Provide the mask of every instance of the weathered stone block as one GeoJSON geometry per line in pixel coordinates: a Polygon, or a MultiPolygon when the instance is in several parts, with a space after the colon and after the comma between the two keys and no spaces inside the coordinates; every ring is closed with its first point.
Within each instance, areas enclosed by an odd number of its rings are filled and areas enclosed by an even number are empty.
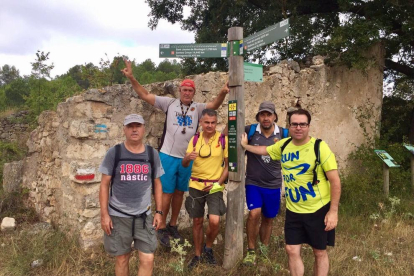
{"type": "Polygon", "coordinates": [[[3,188],[5,192],[9,193],[13,191],[17,191],[19,189],[21,182],[22,184],[23,171],[24,161],[22,160],[23,161],[18,161],[4,164],[3,173],[3,188]]]}
{"type": "Polygon", "coordinates": [[[15,229],[16,227],[16,223],[14,218],[8,217],[4,217],[1,224],[1,231],[3,232],[7,231],[11,231],[15,229]]]}

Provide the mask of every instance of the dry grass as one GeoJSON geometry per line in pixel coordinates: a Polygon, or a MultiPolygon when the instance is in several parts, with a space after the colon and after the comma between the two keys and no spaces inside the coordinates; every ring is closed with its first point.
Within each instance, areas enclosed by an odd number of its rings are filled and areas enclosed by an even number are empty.
{"type": "MultiPolygon", "coordinates": [[[[376,275],[399,276],[414,275],[414,257],[412,253],[414,242],[414,221],[412,217],[404,218],[398,216],[382,221],[376,221],[362,216],[358,217],[348,217],[342,215],[337,232],[336,247],[329,249],[331,268],[330,275],[346,276],[365,275],[376,275]],[[352,260],[357,256],[360,260],[352,260]]],[[[114,275],[114,259],[109,257],[104,251],[102,247],[93,253],[82,252],[77,242],[77,238],[68,238],[62,232],[54,231],[41,231],[36,234],[32,234],[26,230],[34,228],[29,225],[25,225],[13,233],[0,233],[0,276],[19,275],[84,275],[88,276],[97,275],[114,275]],[[32,269],[29,264],[35,259],[44,259],[43,266],[32,269]]],[[[186,270],[181,274],[175,271],[174,264],[178,264],[178,254],[159,247],[156,253],[154,275],[274,275],[289,275],[287,257],[284,250],[283,227],[284,216],[282,215],[275,220],[272,238],[269,250],[268,256],[258,253],[258,264],[254,267],[246,267],[239,265],[230,271],[224,271],[221,266],[213,267],[202,265],[190,272],[186,270]]],[[[305,264],[305,275],[312,275],[313,263],[312,249],[308,246],[304,246],[302,253],[305,264]]],[[[224,240],[213,247],[217,261],[221,265],[223,261],[224,240]]],[[[130,275],[136,275],[139,262],[137,252],[133,252],[130,264],[130,275]]],[[[183,236],[192,243],[191,229],[183,230],[183,236]]],[[[193,252],[191,247],[187,253],[185,265],[192,258],[193,252]]],[[[224,237],[224,225],[219,233],[224,237]]]]}
{"type": "Polygon", "coordinates": [[[6,109],[1,111],[0,114],[0,119],[2,119],[8,117],[8,116],[13,114],[17,112],[18,110],[18,108],[14,107],[10,107],[6,109]]]}

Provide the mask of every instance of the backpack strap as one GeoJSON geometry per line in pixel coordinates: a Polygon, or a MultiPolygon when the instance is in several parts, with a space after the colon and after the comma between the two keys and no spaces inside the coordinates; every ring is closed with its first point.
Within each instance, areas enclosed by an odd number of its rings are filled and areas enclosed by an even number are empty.
{"type": "Polygon", "coordinates": [[[283,154],[283,152],[286,147],[292,140],[292,138],[289,138],[289,139],[285,141],[281,148],[281,154],[283,154]]]}
{"type": "Polygon", "coordinates": [[[147,145],[146,144],[146,148],[148,156],[148,157],[151,167],[151,177],[152,193],[154,196],[154,184],[155,174],[154,157],[153,148],[151,146],[147,145]]]}
{"type": "Polygon", "coordinates": [[[253,136],[256,131],[257,125],[259,124],[251,124],[249,128],[248,135],[248,142],[250,142],[253,136]]]}
{"type": "Polygon", "coordinates": [[[168,114],[168,110],[171,105],[176,99],[172,99],[169,103],[167,107],[167,109],[165,113],[166,114],[166,118],[165,119],[163,131],[160,142],[158,146],[158,151],[160,151],[164,142],[166,133],[167,131],[167,126],[168,114]]]}
{"type": "Polygon", "coordinates": [[[193,144],[193,148],[195,148],[200,135],[200,133],[198,132],[194,135],[193,139],[193,143],[191,144],[193,144]]]}
{"type": "Polygon", "coordinates": [[[225,135],[226,134],[222,133],[221,134],[219,137],[219,143],[221,144],[223,151],[225,148],[225,135]]]}
{"type": "Polygon", "coordinates": [[[286,128],[280,127],[281,131],[282,129],[281,139],[283,139],[289,137],[289,130],[286,128]]]}
{"type": "Polygon", "coordinates": [[[111,177],[110,186],[110,194],[112,197],[112,190],[113,182],[115,177],[116,169],[120,159],[121,145],[122,144],[117,144],[115,147],[115,155],[114,164],[111,177]]]}
{"type": "MultiPolygon", "coordinates": [[[[320,155],[320,143],[323,141],[320,139],[316,139],[314,146],[314,150],[316,158],[315,162],[315,166],[313,170],[313,179],[312,186],[316,185],[320,182],[317,178],[317,167],[321,164],[320,155]]],[[[327,177],[325,171],[323,171],[325,178],[327,179],[327,177]]],[[[323,170],[323,168],[321,169],[323,170]]]]}

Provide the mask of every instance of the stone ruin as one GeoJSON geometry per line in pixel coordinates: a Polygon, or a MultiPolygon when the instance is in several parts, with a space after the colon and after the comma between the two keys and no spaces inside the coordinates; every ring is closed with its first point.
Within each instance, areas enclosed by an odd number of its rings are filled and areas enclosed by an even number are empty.
{"type": "MultiPolygon", "coordinates": [[[[56,111],[44,111],[39,118],[39,126],[31,133],[27,143],[29,150],[28,156],[24,160],[8,165],[19,169],[5,171],[4,187],[11,181],[20,183],[30,191],[29,198],[30,203],[44,220],[79,233],[82,245],[86,250],[101,243],[103,234],[100,226],[99,189],[101,176],[98,168],[107,150],[112,146],[123,141],[122,121],[125,115],[132,113],[141,113],[146,121],[146,142],[156,148],[162,132],[165,114],[139,99],[130,85],[116,85],[100,89],[91,89],[80,95],[72,97],[59,104],[56,111]]],[[[315,57],[310,67],[301,69],[297,63],[292,61],[284,61],[265,72],[264,81],[260,83],[245,82],[246,124],[255,123],[255,115],[261,102],[267,100],[275,103],[279,119],[278,125],[286,127],[286,114],[288,110],[299,106],[309,110],[313,116],[311,124],[311,135],[324,139],[336,154],[341,172],[345,167],[348,154],[368,138],[379,134],[377,124],[380,120],[382,97],[383,68],[380,62],[363,72],[343,67],[331,67],[324,65],[322,57],[315,57]]],[[[190,76],[195,82],[197,87],[195,102],[206,102],[213,99],[227,80],[227,73],[211,72],[206,74],[190,76]]],[[[181,80],[175,80],[162,83],[156,83],[145,86],[151,93],[164,96],[178,96],[177,88],[181,80]]],[[[219,131],[223,128],[227,120],[227,97],[219,111],[219,131]]],[[[183,208],[179,220],[182,226],[189,226],[190,221],[183,208]]],[[[379,50],[373,54],[374,58],[384,54],[379,50]]]]}

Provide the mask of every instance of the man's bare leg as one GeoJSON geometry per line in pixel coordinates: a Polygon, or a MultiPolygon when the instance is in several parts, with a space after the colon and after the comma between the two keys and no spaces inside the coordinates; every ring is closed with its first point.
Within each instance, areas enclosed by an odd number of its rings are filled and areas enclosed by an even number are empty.
{"type": "Polygon", "coordinates": [[[273,218],[267,218],[262,215],[262,218],[260,228],[260,239],[262,244],[267,246],[269,245],[272,229],[273,218]]]}
{"type": "Polygon", "coordinates": [[[193,236],[195,251],[195,255],[197,256],[201,256],[201,253],[203,241],[203,217],[199,218],[193,218],[193,236]]]}
{"type": "Polygon", "coordinates": [[[126,253],[126,254],[118,256],[116,256],[115,261],[115,275],[118,276],[129,276],[129,263],[130,253],[126,253]]]}
{"type": "Polygon", "coordinates": [[[286,251],[288,255],[290,272],[292,276],[303,276],[304,274],[304,265],[302,261],[300,253],[301,253],[301,245],[286,245],[286,251]]]}
{"type": "Polygon", "coordinates": [[[170,222],[169,222],[171,226],[176,226],[177,224],[178,216],[180,212],[183,200],[184,191],[175,190],[173,194],[172,195],[171,207],[172,211],[170,222]]]}
{"type": "Polygon", "coordinates": [[[328,275],[329,269],[329,260],[328,255],[326,250],[320,250],[313,248],[314,256],[315,256],[314,271],[314,275],[317,276],[324,276],[328,275]]]}
{"type": "Polygon", "coordinates": [[[251,249],[255,249],[256,242],[259,231],[259,223],[261,212],[261,208],[255,208],[257,209],[250,210],[246,224],[247,239],[248,243],[248,248],[251,249]]]}
{"type": "Polygon", "coordinates": [[[144,253],[140,251],[139,252],[139,265],[138,276],[151,276],[153,271],[154,263],[154,254],[150,253],[144,253]]]}
{"type": "Polygon", "coordinates": [[[219,230],[219,226],[220,218],[218,215],[213,215],[209,214],[209,224],[206,233],[206,247],[211,248],[212,248],[213,243],[218,234],[219,230]]]}

